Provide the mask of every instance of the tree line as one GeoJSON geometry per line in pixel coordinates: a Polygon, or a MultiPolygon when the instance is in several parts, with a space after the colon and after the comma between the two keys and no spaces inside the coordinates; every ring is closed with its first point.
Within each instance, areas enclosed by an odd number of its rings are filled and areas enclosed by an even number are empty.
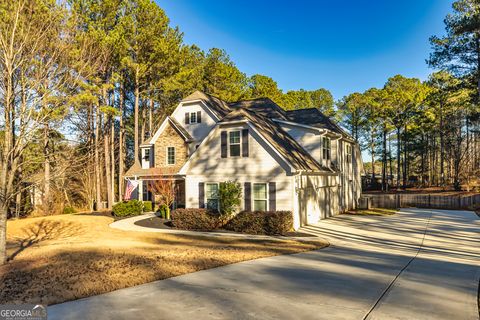
{"type": "Polygon", "coordinates": [[[460,0],[453,3],[453,12],[446,17],[445,22],[446,35],[442,36],[432,36],[430,40],[432,52],[426,62],[435,70],[426,81],[397,75],[388,79],[382,88],[372,88],[362,93],[352,93],[338,102],[338,118],[372,158],[367,168],[374,184],[377,176],[381,177],[378,187],[385,191],[391,187],[404,188],[410,185],[452,187],[456,190],[460,190],[462,185],[469,189],[474,186],[479,187],[480,168],[480,5],[474,0],[460,0]]]}

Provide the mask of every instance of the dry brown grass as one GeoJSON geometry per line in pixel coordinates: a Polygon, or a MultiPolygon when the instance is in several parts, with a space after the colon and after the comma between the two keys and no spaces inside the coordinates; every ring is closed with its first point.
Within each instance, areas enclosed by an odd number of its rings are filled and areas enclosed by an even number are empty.
{"type": "Polygon", "coordinates": [[[361,209],[348,211],[347,214],[358,215],[373,215],[377,216],[382,215],[391,215],[395,214],[398,210],[393,209],[379,208],[371,208],[369,209],[361,209]]]}
{"type": "Polygon", "coordinates": [[[7,251],[11,259],[6,265],[0,267],[0,303],[32,303],[53,304],[107,292],[174,276],[247,260],[276,255],[296,253],[325,247],[327,243],[317,240],[308,242],[289,240],[253,240],[228,237],[217,238],[197,237],[156,233],[127,232],[107,227],[114,220],[108,217],[81,215],[62,215],[9,221],[7,230],[8,244],[7,251]]]}

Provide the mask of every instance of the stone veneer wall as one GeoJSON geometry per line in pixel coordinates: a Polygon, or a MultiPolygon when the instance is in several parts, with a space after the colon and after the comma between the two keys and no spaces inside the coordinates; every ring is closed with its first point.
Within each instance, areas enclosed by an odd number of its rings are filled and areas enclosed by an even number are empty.
{"type": "Polygon", "coordinates": [[[177,173],[187,160],[188,154],[188,148],[182,136],[168,123],[167,126],[157,140],[154,147],[154,156],[155,154],[154,163],[154,167],[164,169],[168,173],[177,173]],[[175,165],[167,165],[167,147],[175,147],[176,154],[175,165]]]}

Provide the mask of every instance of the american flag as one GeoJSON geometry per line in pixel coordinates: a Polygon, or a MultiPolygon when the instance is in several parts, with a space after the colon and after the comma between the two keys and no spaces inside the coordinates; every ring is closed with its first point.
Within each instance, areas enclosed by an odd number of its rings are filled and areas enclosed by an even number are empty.
{"type": "Polygon", "coordinates": [[[137,187],[139,183],[137,180],[127,180],[127,183],[124,196],[124,200],[130,200],[131,198],[132,193],[137,187]]]}

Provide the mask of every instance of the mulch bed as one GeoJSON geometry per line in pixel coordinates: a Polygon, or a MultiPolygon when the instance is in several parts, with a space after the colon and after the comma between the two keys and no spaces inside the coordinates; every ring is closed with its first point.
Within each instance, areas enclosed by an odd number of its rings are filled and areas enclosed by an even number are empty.
{"type": "MultiPolygon", "coordinates": [[[[157,217],[148,218],[141,220],[137,221],[133,224],[140,226],[149,228],[162,229],[171,229],[169,230],[176,229],[172,225],[171,221],[157,217]]],[[[295,231],[291,231],[283,236],[290,237],[316,237],[316,236],[308,233],[304,233],[295,231]]],[[[238,233],[233,231],[222,229],[212,230],[212,232],[219,232],[229,234],[236,234],[238,233]]]]}

